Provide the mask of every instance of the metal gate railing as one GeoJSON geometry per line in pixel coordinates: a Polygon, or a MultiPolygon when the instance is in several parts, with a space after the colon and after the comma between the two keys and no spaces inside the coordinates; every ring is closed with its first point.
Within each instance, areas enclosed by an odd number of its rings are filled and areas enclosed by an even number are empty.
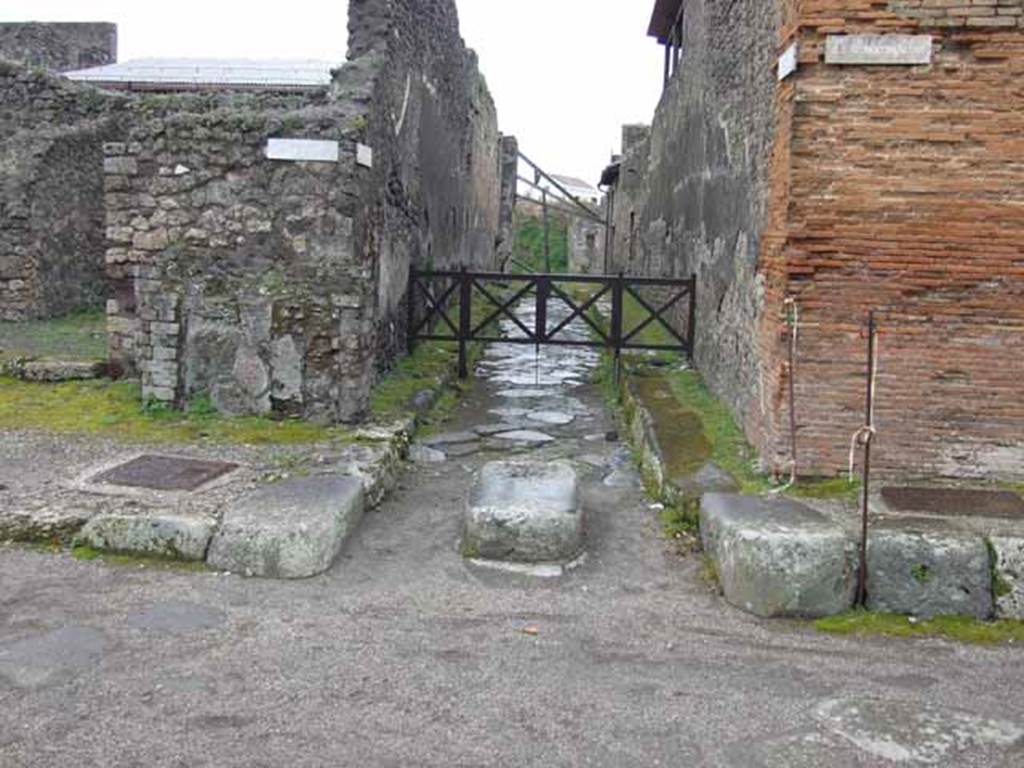
{"type": "Polygon", "coordinates": [[[680,352],[692,358],[696,323],[696,277],[679,279],[612,276],[490,273],[462,269],[445,271],[411,271],[408,306],[408,336],[410,341],[427,340],[458,342],[459,348],[459,377],[469,377],[467,347],[470,342],[496,342],[538,345],[586,346],[609,349],[617,358],[626,350],[654,350],[680,352]],[[594,333],[591,339],[566,338],[564,330],[577,318],[586,323],[594,333]],[[623,307],[628,296],[635,301],[645,315],[644,320],[628,328],[623,307]],[[532,328],[515,314],[514,308],[532,295],[536,320],[532,328]],[[523,335],[497,337],[489,328],[499,318],[508,318],[523,335]],[[642,339],[641,334],[655,323],[664,329],[673,341],[669,343],[651,343],[642,339]],[[552,327],[548,320],[551,301],[561,301],[571,313],[552,327]],[[590,313],[604,298],[611,305],[607,326],[594,320],[590,313]],[[689,300],[682,328],[667,316],[685,299],[689,300]],[[481,297],[486,308],[483,319],[473,320],[474,297],[481,297]],[[664,294],[657,302],[645,297],[642,289],[657,289],[664,294]],[[569,286],[587,288],[587,297],[574,296],[569,286]],[[418,308],[421,296],[426,307],[421,317],[418,308]]]}

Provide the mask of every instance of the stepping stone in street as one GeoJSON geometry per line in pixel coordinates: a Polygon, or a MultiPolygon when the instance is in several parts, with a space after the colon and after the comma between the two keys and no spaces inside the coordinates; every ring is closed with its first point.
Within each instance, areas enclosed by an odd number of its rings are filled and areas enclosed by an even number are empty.
{"type": "Polygon", "coordinates": [[[529,413],[529,409],[509,407],[510,408],[498,408],[489,410],[488,413],[507,419],[515,419],[523,417],[529,413]]]}
{"type": "Polygon", "coordinates": [[[479,440],[480,436],[473,432],[466,431],[462,432],[458,432],[439,434],[424,439],[420,441],[423,445],[431,447],[446,446],[474,442],[479,440]]]}
{"type": "Polygon", "coordinates": [[[344,476],[318,476],[295,479],[267,486],[235,502],[224,514],[220,529],[214,536],[207,559],[211,567],[244,575],[283,579],[294,579],[314,576],[329,569],[345,541],[359,523],[364,509],[363,483],[359,478],[344,476]]]}
{"type": "Polygon", "coordinates": [[[521,389],[506,389],[500,391],[496,394],[500,397],[508,399],[541,399],[551,397],[557,394],[558,389],[541,389],[523,388],[521,389]]]}
{"type": "Polygon", "coordinates": [[[571,414],[563,412],[551,410],[540,410],[529,413],[527,418],[534,421],[554,426],[564,426],[570,424],[575,420],[575,416],[571,414]]]}
{"type": "Polygon", "coordinates": [[[543,444],[553,442],[555,438],[542,432],[530,430],[517,430],[497,434],[494,436],[498,439],[520,443],[533,444],[543,444]]]}
{"type": "Polygon", "coordinates": [[[419,464],[433,464],[442,463],[447,460],[447,456],[443,451],[420,444],[413,444],[409,450],[409,460],[414,463],[419,464]]]}
{"type": "Polygon", "coordinates": [[[577,476],[571,464],[564,462],[497,461],[486,464],[482,469],[472,490],[466,513],[462,551],[466,558],[526,563],[565,562],[572,560],[580,554],[584,543],[584,514],[577,476]]]}
{"type": "Polygon", "coordinates": [[[474,427],[473,431],[484,437],[498,434],[499,433],[505,433],[519,429],[521,425],[508,423],[501,423],[499,424],[487,424],[474,427]]]}
{"type": "Polygon", "coordinates": [[[630,467],[621,467],[611,472],[603,481],[604,486],[614,488],[639,488],[642,484],[641,476],[636,470],[630,467]]]}

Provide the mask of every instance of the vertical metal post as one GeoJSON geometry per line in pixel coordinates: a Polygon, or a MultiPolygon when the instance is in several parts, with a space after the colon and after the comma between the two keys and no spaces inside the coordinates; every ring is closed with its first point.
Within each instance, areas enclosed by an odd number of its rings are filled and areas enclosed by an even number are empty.
{"type": "Polygon", "coordinates": [[[460,282],[459,289],[459,303],[460,301],[458,344],[458,374],[460,379],[465,379],[469,377],[467,344],[471,333],[471,315],[472,283],[466,267],[462,265],[458,278],[460,282]]]}
{"type": "Polygon", "coordinates": [[[547,339],[547,307],[551,289],[551,282],[549,276],[545,275],[537,277],[536,287],[535,328],[535,336],[537,345],[544,343],[547,339]]]}
{"type": "Polygon", "coordinates": [[[410,269],[409,284],[407,294],[407,311],[406,348],[408,352],[412,351],[414,341],[415,329],[415,307],[416,289],[418,276],[415,269],[410,269]]]}
{"type": "Polygon", "coordinates": [[[546,190],[542,190],[543,224],[544,229],[543,236],[544,272],[551,273],[550,254],[549,216],[548,202],[547,201],[548,196],[546,190]]]}
{"type": "Polygon", "coordinates": [[[663,88],[667,88],[671,75],[672,53],[672,49],[671,42],[666,42],[664,46],[665,48],[664,72],[663,83],[663,88]]]}
{"type": "Polygon", "coordinates": [[[876,324],[873,310],[868,315],[868,334],[867,385],[865,427],[863,431],[864,457],[862,507],[861,532],[856,604],[862,607],[866,604],[868,525],[872,438],[874,434],[873,415],[874,408],[876,324]]]}
{"type": "Polygon", "coordinates": [[[695,334],[697,317],[697,276],[695,272],[691,277],[690,282],[690,297],[688,331],[689,353],[692,363],[695,357],[695,346],[696,338],[695,334]]]}
{"type": "Polygon", "coordinates": [[[623,321],[624,279],[622,271],[612,279],[612,306],[611,327],[610,331],[614,357],[614,380],[617,388],[620,378],[621,349],[623,336],[623,321]]]}

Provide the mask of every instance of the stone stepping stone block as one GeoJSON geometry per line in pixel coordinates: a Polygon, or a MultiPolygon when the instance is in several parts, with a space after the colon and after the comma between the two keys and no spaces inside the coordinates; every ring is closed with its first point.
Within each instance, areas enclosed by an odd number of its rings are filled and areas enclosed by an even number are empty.
{"type": "Polygon", "coordinates": [[[97,550],[133,555],[166,557],[186,561],[201,561],[205,559],[208,547],[217,523],[212,519],[200,516],[101,514],[91,519],[76,537],[76,541],[97,550]]]}
{"type": "Polygon", "coordinates": [[[852,607],[856,591],[857,547],[853,537],[823,515],[804,505],[788,499],[711,493],[702,497],[700,513],[701,534],[705,550],[714,560],[725,599],[734,606],[760,617],[819,617],[844,612],[852,607]]]}
{"type": "Polygon", "coordinates": [[[999,536],[990,538],[994,581],[995,612],[997,618],[1024,620],[1024,537],[999,536]]]}
{"type": "Polygon", "coordinates": [[[908,527],[876,527],[869,534],[867,553],[868,574],[867,583],[867,608],[878,611],[906,614],[927,618],[942,615],[961,615],[984,619],[990,618],[993,612],[992,575],[991,559],[985,541],[979,536],[954,532],[926,532],[908,527]]]}
{"type": "Polygon", "coordinates": [[[494,435],[496,439],[531,445],[538,445],[553,442],[555,438],[542,432],[531,430],[515,430],[494,435]]]}
{"type": "Polygon", "coordinates": [[[296,579],[314,576],[330,568],[345,541],[358,525],[364,510],[364,485],[358,478],[345,476],[319,476],[294,479],[265,487],[234,503],[224,514],[221,525],[211,543],[207,561],[212,568],[252,576],[282,579],[296,579]]]}
{"type": "Polygon", "coordinates": [[[431,436],[419,441],[424,445],[431,447],[440,447],[475,442],[480,440],[480,436],[474,432],[465,431],[459,432],[445,433],[431,436]]]}
{"type": "Polygon", "coordinates": [[[534,411],[528,414],[528,419],[536,422],[553,426],[565,426],[570,424],[575,420],[575,416],[571,414],[563,412],[550,410],[541,410],[539,411],[534,411]]]}
{"type": "Polygon", "coordinates": [[[494,461],[483,467],[471,492],[465,517],[463,551],[468,558],[526,563],[550,563],[571,561],[579,555],[584,546],[584,511],[576,472],[568,462],[494,461]]]}
{"type": "Polygon", "coordinates": [[[408,457],[411,462],[418,464],[438,464],[447,461],[447,456],[443,451],[420,444],[415,444],[410,447],[408,457]]]}

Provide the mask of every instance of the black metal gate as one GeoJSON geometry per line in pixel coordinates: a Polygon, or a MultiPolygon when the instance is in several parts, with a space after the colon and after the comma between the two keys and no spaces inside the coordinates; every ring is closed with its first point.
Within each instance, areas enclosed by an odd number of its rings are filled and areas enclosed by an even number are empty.
{"type": "Polygon", "coordinates": [[[618,358],[625,350],[655,350],[679,352],[693,357],[696,316],[696,278],[678,279],[611,276],[489,273],[462,269],[447,271],[412,271],[410,277],[408,332],[410,341],[429,340],[458,342],[459,348],[459,377],[468,377],[467,345],[471,342],[498,342],[537,345],[584,346],[606,348],[618,358]],[[586,323],[594,333],[588,340],[565,338],[564,330],[577,318],[586,323]],[[514,308],[529,297],[535,302],[535,321],[532,328],[515,315],[514,308]],[[641,340],[641,334],[655,323],[667,332],[671,343],[650,343],[641,340]],[[490,325],[499,318],[508,318],[522,335],[495,336],[490,325]],[[548,311],[551,301],[562,302],[571,313],[552,327],[548,311]],[[628,296],[638,306],[644,319],[627,322],[623,308],[628,296]],[[591,312],[606,296],[610,309],[606,323],[596,321],[591,312]],[[657,302],[643,294],[646,288],[660,294],[657,302]],[[474,298],[485,308],[473,317],[474,298]],[[687,298],[688,306],[685,313],[676,308],[687,298]]]}

